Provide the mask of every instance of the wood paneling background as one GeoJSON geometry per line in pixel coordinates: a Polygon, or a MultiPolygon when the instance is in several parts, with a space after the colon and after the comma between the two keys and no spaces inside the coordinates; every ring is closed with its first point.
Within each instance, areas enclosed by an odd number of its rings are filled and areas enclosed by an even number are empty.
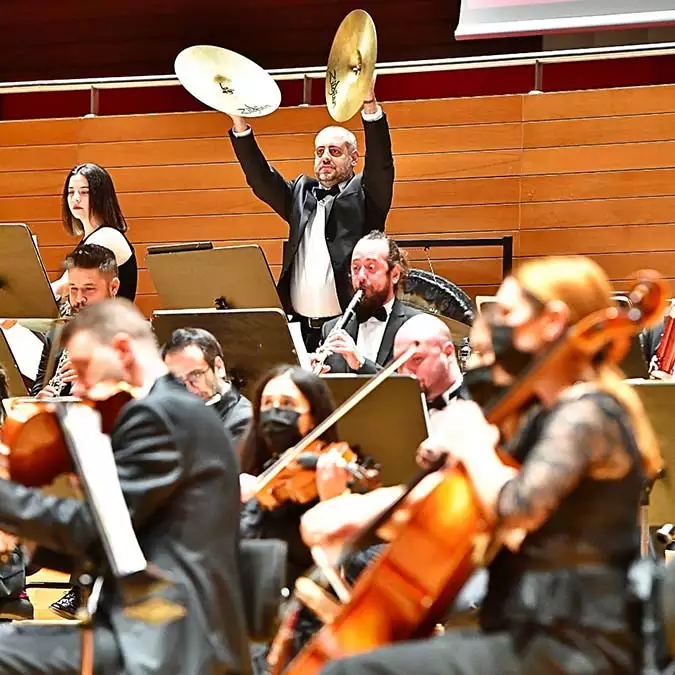
{"type": "MultiPolygon", "coordinates": [[[[619,288],[625,287],[630,273],[646,265],[657,268],[672,281],[675,273],[675,86],[584,92],[394,103],[387,105],[396,159],[395,199],[387,230],[400,241],[415,237],[464,237],[513,235],[516,260],[550,254],[589,254],[602,264],[619,288]]],[[[0,222],[27,222],[37,237],[46,268],[55,277],[66,253],[74,246],[59,224],[60,194],[66,170],[78,162],[95,161],[111,170],[141,263],[138,303],[146,313],[159,306],[144,260],[148,244],[209,239],[222,245],[246,242],[260,242],[274,273],[278,273],[286,224],[253,196],[234,157],[227,135],[229,119],[217,113],[180,114],[112,117],[0,123],[0,222]]],[[[313,134],[330,121],[324,108],[282,109],[253,123],[261,145],[270,160],[289,178],[312,169],[313,134]]],[[[501,277],[500,249],[471,247],[434,249],[429,253],[434,271],[451,279],[473,295],[493,292],[501,277]]],[[[416,267],[429,268],[425,252],[412,249],[408,252],[416,267]]],[[[348,124],[362,138],[358,117],[348,124]]]]}

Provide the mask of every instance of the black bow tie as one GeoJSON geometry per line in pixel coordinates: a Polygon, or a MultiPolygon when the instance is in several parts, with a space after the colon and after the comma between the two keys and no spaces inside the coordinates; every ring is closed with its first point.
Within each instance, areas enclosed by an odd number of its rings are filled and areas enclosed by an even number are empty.
{"type": "Polygon", "coordinates": [[[358,308],[356,313],[358,321],[361,324],[366,322],[372,318],[382,322],[386,322],[388,317],[387,316],[387,312],[384,306],[382,306],[375,310],[369,310],[371,311],[363,310],[359,311],[358,308]]]}
{"type": "Polygon", "coordinates": [[[430,411],[432,409],[437,410],[444,410],[447,406],[447,402],[442,394],[431,401],[427,401],[427,406],[430,411]]]}
{"type": "Polygon", "coordinates": [[[319,187],[314,187],[314,193],[317,201],[320,201],[327,196],[337,196],[340,192],[339,185],[335,184],[331,189],[326,189],[319,187]]]}

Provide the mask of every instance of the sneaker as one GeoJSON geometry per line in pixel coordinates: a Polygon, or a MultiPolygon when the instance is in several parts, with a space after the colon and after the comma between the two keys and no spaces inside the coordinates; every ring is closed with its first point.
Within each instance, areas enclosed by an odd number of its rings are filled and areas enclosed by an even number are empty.
{"type": "Polygon", "coordinates": [[[77,613],[81,606],[82,602],[81,590],[77,587],[73,587],[62,597],[54,603],[50,605],[50,609],[55,613],[63,618],[73,620],[77,619],[77,613]]]}

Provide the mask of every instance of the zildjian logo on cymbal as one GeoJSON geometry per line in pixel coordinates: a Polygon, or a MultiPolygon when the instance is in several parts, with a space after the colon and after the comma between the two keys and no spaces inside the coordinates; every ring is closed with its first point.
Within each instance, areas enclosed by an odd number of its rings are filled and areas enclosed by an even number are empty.
{"type": "Polygon", "coordinates": [[[271,107],[269,104],[266,104],[261,106],[251,105],[246,104],[238,109],[238,112],[243,115],[258,113],[262,111],[271,107]]]}
{"type": "Polygon", "coordinates": [[[330,89],[329,94],[331,98],[333,106],[336,106],[337,92],[340,82],[337,78],[337,72],[337,70],[329,71],[329,85],[330,89]]]}

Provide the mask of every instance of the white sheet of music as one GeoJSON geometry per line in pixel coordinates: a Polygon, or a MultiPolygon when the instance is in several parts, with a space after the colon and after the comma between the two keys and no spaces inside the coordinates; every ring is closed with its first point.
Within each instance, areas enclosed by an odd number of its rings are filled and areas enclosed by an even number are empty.
{"type": "Polygon", "coordinates": [[[147,562],[138,542],[117,474],[117,470],[109,437],[100,431],[100,413],[81,405],[69,406],[62,421],[72,441],[71,448],[80,479],[88,499],[88,503],[93,512],[112,570],[117,577],[123,577],[146,569],[147,562]]]}
{"type": "Polygon", "coordinates": [[[18,323],[9,328],[2,328],[4,335],[21,374],[32,380],[36,379],[40,361],[44,346],[40,339],[28,329],[18,323]]]}

